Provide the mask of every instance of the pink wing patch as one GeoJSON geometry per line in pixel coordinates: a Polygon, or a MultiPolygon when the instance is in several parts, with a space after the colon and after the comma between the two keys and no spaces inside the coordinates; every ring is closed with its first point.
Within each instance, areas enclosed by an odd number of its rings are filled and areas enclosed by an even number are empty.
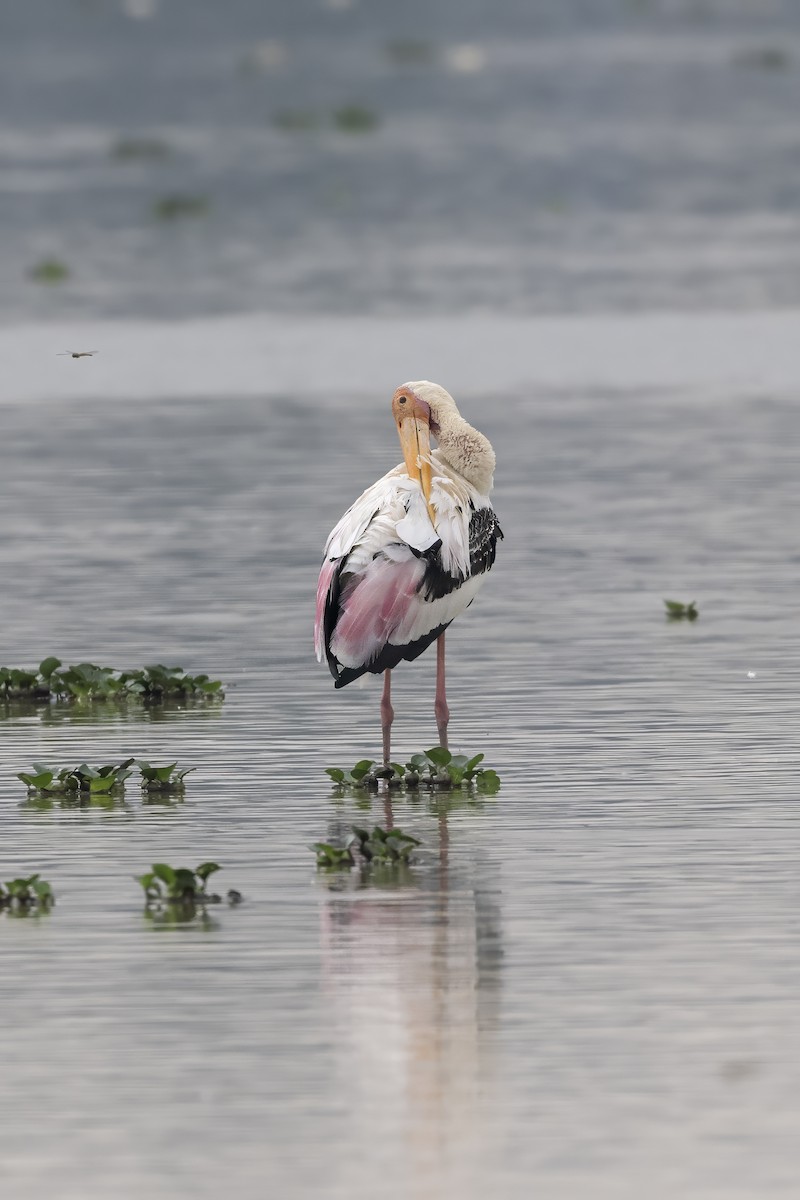
{"type": "Polygon", "coordinates": [[[396,642],[398,631],[410,624],[421,602],[417,589],[425,569],[419,558],[393,562],[380,555],[361,575],[352,578],[343,590],[340,602],[340,613],[331,641],[331,649],[342,666],[357,668],[373,661],[388,641],[396,642]]]}
{"type": "Polygon", "coordinates": [[[317,591],[314,637],[316,657],[321,662],[325,655],[324,634],[324,618],[326,605],[332,582],[338,567],[339,563],[326,558],[320,572],[317,591]]]}

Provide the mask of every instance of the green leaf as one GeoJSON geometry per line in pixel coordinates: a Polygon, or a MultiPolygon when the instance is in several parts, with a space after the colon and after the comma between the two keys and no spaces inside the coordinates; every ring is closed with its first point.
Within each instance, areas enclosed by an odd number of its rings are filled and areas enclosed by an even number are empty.
{"type": "Polygon", "coordinates": [[[343,770],[339,768],[325,768],[326,772],[335,783],[343,783],[345,778],[345,774],[343,770]]]}
{"type": "Polygon", "coordinates": [[[483,761],[485,757],[484,753],[480,753],[469,759],[466,765],[466,770],[469,772],[473,772],[479,763],[483,761]]]}
{"type": "Polygon", "coordinates": [[[170,889],[172,893],[181,894],[187,892],[193,893],[198,890],[196,885],[195,872],[187,868],[177,868],[174,872],[174,881],[170,889]]]}
{"type": "Polygon", "coordinates": [[[396,828],[389,832],[388,836],[395,839],[410,845],[419,845],[421,844],[419,840],[411,835],[405,833],[401,830],[396,828]]]}
{"type": "Polygon", "coordinates": [[[156,877],[154,872],[148,872],[139,876],[135,876],[134,879],[142,886],[145,891],[149,891],[155,888],[156,882],[156,877]]]}
{"type": "Polygon", "coordinates": [[[405,767],[399,763],[394,763],[394,762],[390,764],[395,775],[401,778],[405,773],[405,767]]]}
{"type": "Polygon", "coordinates": [[[62,665],[61,661],[55,657],[51,656],[44,659],[39,666],[39,673],[44,679],[49,680],[55,670],[62,665]]]}
{"type": "Polygon", "coordinates": [[[174,884],[176,876],[175,870],[167,864],[161,863],[153,863],[152,870],[155,875],[169,886],[172,887],[174,884]]]}
{"type": "Polygon", "coordinates": [[[352,866],[353,861],[349,846],[340,847],[324,842],[315,842],[312,847],[316,855],[318,865],[328,867],[352,866]]]}
{"type": "Polygon", "coordinates": [[[360,760],[351,770],[350,774],[355,781],[360,781],[364,776],[368,774],[374,764],[374,760],[360,760]]]}
{"type": "Polygon", "coordinates": [[[221,869],[220,865],[214,862],[205,862],[196,868],[195,874],[202,880],[205,881],[213,873],[221,869]]]}
{"type": "Polygon", "coordinates": [[[112,790],[117,781],[113,775],[93,778],[89,779],[89,790],[91,794],[106,793],[112,790]]]}
{"type": "Polygon", "coordinates": [[[428,758],[438,766],[446,766],[450,763],[452,756],[450,751],[440,746],[429,749],[426,753],[428,758]]]}
{"type": "Polygon", "coordinates": [[[686,607],[684,603],[675,601],[673,600],[665,599],[664,604],[667,611],[667,615],[674,618],[681,618],[685,615],[686,607]]]}
{"type": "Polygon", "coordinates": [[[477,776],[477,785],[479,790],[487,792],[496,792],[500,786],[500,778],[495,771],[487,769],[488,770],[481,770],[477,776]]]}
{"type": "Polygon", "coordinates": [[[168,782],[173,771],[178,763],[174,762],[165,766],[153,768],[156,778],[161,782],[168,782]]]}
{"type": "Polygon", "coordinates": [[[18,773],[17,777],[26,784],[29,788],[39,790],[47,788],[51,783],[54,777],[52,772],[46,770],[33,775],[24,772],[18,773]]]}

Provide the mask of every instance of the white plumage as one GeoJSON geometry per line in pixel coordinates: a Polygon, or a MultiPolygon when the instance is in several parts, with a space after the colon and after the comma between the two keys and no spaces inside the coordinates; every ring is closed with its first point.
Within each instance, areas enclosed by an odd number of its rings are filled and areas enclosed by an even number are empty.
{"type": "MultiPolygon", "coordinates": [[[[497,539],[502,536],[489,499],[495,455],[487,439],[462,419],[450,395],[437,385],[424,382],[405,385],[395,393],[393,405],[406,461],[369,487],[346,512],[328,537],[318,586],[315,643],[318,660],[326,658],[338,688],[367,672],[386,673],[385,704],[388,708],[388,672],[403,659],[414,659],[443,634],[448,624],[471,603],[493,563],[497,539]],[[439,449],[430,451],[427,430],[439,439],[439,449]]],[[[437,705],[445,710],[443,640],[441,644],[441,704],[437,685],[437,705]]],[[[442,744],[446,744],[446,720],[438,722],[442,744]]],[[[388,754],[388,735],[384,720],[384,748],[388,754]]]]}

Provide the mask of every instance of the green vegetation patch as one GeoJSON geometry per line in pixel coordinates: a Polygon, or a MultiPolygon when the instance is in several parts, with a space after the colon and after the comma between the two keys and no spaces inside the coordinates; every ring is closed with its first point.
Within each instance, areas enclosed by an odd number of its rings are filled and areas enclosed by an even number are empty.
{"type": "Polygon", "coordinates": [[[167,667],[159,664],[128,671],[122,671],[87,662],[65,667],[58,658],[51,656],[43,660],[37,669],[23,669],[0,667],[0,701],[20,701],[47,702],[51,700],[82,701],[109,700],[137,700],[147,703],[157,703],[174,699],[224,698],[221,681],[211,679],[207,674],[187,675],[181,667],[167,667]]]}
{"type": "Polygon", "coordinates": [[[311,848],[315,853],[318,867],[330,870],[348,869],[357,863],[386,866],[408,864],[414,851],[420,844],[419,840],[397,828],[387,830],[376,824],[371,831],[357,826],[352,826],[352,832],[343,847],[324,842],[314,843],[311,848]]]}
{"type": "MultiPolygon", "coordinates": [[[[206,889],[209,877],[221,869],[219,863],[208,861],[195,868],[175,867],[165,863],[153,863],[150,871],[134,878],[144,890],[147,909],[167,906],[185,906],[192,910],[210,904],[220,904],[223,897],[206,889]]],[[[234,905],[241,903],[243,897],[236,889],[230,889],[226,895],[227,903],[234,905]]]]}
{"type": "Polygon", "coordinates": [[[208,200],[205,196],[182,194],[172,194],[160,198],[154,202],[152,210],[153,215],[157,220],[172,221],[189,217],[195,218],[205,216],[211,207],[208,200]]]}
{"type": "Polygon", "coordinates": [[[374,110],[359,104],[347,104],[335,110],[332,115],[334,125],[339,131],[352,134],[360,134],[373,131],[380,123],[378,115],[374,110]]]}
{"type": "Polygon", "coordinates": [[[19,915],[26,914],[32,910],[47,911],[52,907],[55,898],[50,884],[41,878],[38,873],[27,877],[10,880],[0,884],[0,910],[5,910],[19,915]]]}
{"type": "Polygon", "coordinates": [[[380,125],[380,117],[376,111],[364,105],[351,103],[339,107],[326,114],[310,109],[288,109],[280,110],[272,116],[272,122],[275,127],[286,133],[305,133],[332,127],[337,131],[349,134],[362,134],[374,131],[380,125]]]}
{"type": "Polygon", "coordinates": [[[384,766],[369,760],[360,760],[349,771],[338,768],[326,768],[326,772],[337,786],[376,790],[383,779],[390,788],[405,788],[412,791],[422,788],[452,789],[472,787],[489,794],[495,793],[500,787],[500,778],[496,772],[479,765],[485,756],[481,753],[470,758],[465,755],[454,755],[444,747],[438,746],[412,756],[406,764],[392,763],[384,766]]]}
{"type": "Polygon", "coordinates": [[[42,763],[33,763],[33,772],[21,772],[16,776],[27,786],[29,793],[47,796],[58,796],[84,800],[97,796],[122,794],[126,780],[133,774],[131,767],[136,766],[141,774],[142,795],[147,798],[153,793],[163,796],[183,792],[185,777],[196,768],[178,769],[177,763],[171,763],[164,766],[154,766],[147,762],[129,758],[118,764],[109,764],[94,768],[83,763],[76,767],[51,768],[42,763]]]}
{"type": "Polygon", "coordinates": [[[163,766],[154,766],[138,759],[136,763],[141,773],[141,786],[143,792],[152,792],[169,793],[183,790],[185,776],[196,768],[178,769],[176,762],[163,766]]]}
{"type": "Polygon", "coordinates": [[[67,795],[87,797],[95,795],[122,791],[126,780],[133,772],[129,769],[134,762],[132,757],[118,764],[109,764],[95,769],[83,763],[76,767],[68,767],[52,769],[41,763],[34,763],[33,773],[21,772],[16,775],[27,787],[29,791],[49,795],[67,795]]]}
{"type": "Polygon", "coordinates": [[[674,621],[685,620],[692,621],[696,620],[699,615],[698,609],[695,601],[687,603],[666,599],[664,601],[666,616],[669,621],[674,621]]]}
{"type": "Polygon", "coordinates": [[[61,260],[53,256],[48,256],[36,263],[29,271],[30,278],[38,283],[53,284],[61,282],[68,278],[70,274],[69,267],[61,260]]]}

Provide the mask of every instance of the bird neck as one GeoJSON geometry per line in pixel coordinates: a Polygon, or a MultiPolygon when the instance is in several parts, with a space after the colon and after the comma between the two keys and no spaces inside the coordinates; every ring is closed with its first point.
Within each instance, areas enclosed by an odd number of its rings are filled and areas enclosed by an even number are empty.
{"type": "Polygon", "coordinates": [[[440,456],[483,495],[488,495],[492,487],[496,458],[491,444],[487,438],[456,413],[442,413],[436,435],[440,456]]]}

